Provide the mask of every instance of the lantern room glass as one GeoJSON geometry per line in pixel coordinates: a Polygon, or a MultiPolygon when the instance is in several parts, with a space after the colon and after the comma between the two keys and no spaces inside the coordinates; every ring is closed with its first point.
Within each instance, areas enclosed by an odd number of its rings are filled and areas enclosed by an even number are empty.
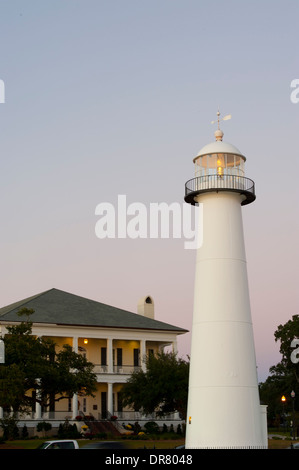
{"type": "Polygon", "coordinates": [[[244,168],[245,158],[239,155],[234,154],[220,153],[213,153],[200,156],[194,159],[195,167],[195,176],[198,177],[213,175],[217,175],[220,177],[225,175],[240,176],[244,177],[244,168]]]}

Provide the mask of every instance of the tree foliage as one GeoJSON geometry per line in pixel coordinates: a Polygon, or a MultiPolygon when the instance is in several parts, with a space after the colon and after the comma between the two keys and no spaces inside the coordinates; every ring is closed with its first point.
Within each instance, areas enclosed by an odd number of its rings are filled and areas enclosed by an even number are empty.
{"type": "Polygon", "coordinates": [[[184,419],[186,415],[188,391],[189,363],[171,353],[165,353],[163,352],[156,355],[150,354],[146,360],[146,371],[140,370],[134,372],[123,387],[121,393],[124,406],[132,406],[136,410],[142,410],[143,413],[148,414],[155,412],[160,416],[176,411],[180,413],[184,419]]]}
{"type": "Polygon", "coordinates": [[[285,410],[291,411],[293,403],[290,394],[293,389],[296,393],[295,400],[295,409],[299,408],[299,360],[294,357],[294,351],[295,353],[293,340],[299,337],[299,316],[297,315],[283,325],[279,325],[274,333],[275,341],[280,343],[280,352],[282,356],[281,361],[277,364],[272,366],[269,371],[271,373],[264,383],[260,383],[260,396],[262,401],[268,405],[268,415],[273,421],[277,415],[281,414],[282,408],[281,396],[286,396],[285,410]]]}
{"type": "Polygon", "coordinates": [[[96,375],[92,372],[93,364],[87,361],[82,355],[75,353],[69,345],[64,345],[61,350],[57,350],[54,342],[49,339],[32,335],[32,323],[29,318],[33,311],[28,309],[20,309],[19,316],[26,315],[26,320],[17,325],[7,327],[8,332],[3,338],[5,345],[5,364],[0,366],[0,406],[4,408],[11,408],[15,411],[23,412],[28,410],[36,401],[46,408],[54,401],[58,401],[65,398],[71,398],[76,392],[80,395],[92,395],[96,388],[96,375]]]}
{"type": "MultiPolygon", "coordinates": [[[[294,358],[294,350],[293,339],[299,339],[299,315],[294,315],[293,318],[283,325],[279,325],[277,329],[274,334],[275,341],[280,341],[280,352],[282,355],[282,359],[279,365],[283,365],[288,373],[292,374],[299,384],[299,358],[294,358]]],[[[275,372],[275,368],[271,369],[275,372]]]]}

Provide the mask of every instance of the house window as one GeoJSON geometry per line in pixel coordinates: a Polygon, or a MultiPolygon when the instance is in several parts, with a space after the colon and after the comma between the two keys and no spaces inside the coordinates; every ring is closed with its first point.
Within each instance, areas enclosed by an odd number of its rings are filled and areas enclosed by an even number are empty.
{"type": "Polygon", "coordinates": [[[106,366],[107,364],[107,348],[105,347],[101,347],[101,364],[102,366],[106,366]]]}
{"type": "Polygon", "coordinates": [[[101,392],[101,417],[102,419],[106,419],[107,417],[107,392],[101,392]]]}
{"type": "Polygon", "coordinates": [[[140,350],[141,349],[134,349],[133,352],[133,361],[134,367],[138,367],[139,366],[140,350]]]}
{"type": "Polygon", "coordinates": [[[34,391],[36,390],[32,391],[32,412],[36,412],[36,391],[34,391]]]}
{"type": "Polygon", "coordinates": [[[55,410],[55,394],[53,393],[51,393],[49,399],[49,410],[50,412],[54,412],[55,410]]]}
{"type": "Polygon", "coordinates": [[[117,364],[118,366],[122,366],[122,348],[117,348],[117,364]]]}
{"type": "Polygon", "coordinates": [[[123,407],[122,402],[121,395],[118,391],[117,394],[117,411],[121,412],[122,410],[123,412],[123,407]]]}

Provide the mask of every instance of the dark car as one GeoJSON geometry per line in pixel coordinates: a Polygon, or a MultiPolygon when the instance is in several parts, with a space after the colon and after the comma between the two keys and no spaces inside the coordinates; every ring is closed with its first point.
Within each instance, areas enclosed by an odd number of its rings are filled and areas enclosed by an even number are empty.
{"type": "Polygon", "coordinates": [[[81,447],[81,449],[125,449],[126,447],[124,444],[124,443],[116,441],[98,441],[96,442],[92,442],[81,447]]]}
{"type": "Polygon", "coordinates": [[[299,449],[299,443],[298,442],[293,444],[292,442],[291,446],[287,447],[287,449],[299,449]]]}

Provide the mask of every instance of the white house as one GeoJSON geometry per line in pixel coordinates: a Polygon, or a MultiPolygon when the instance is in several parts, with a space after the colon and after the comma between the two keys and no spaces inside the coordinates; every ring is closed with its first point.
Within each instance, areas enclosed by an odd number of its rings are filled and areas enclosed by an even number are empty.
{"type": "MultiPolygon", "coordinates": [[[[173,351],[177,353],[177,336],[186,333],[185,329],[162,322],[155,319],[154,304],[152,296],[146,296],[138,301],[137,314],[53,288],[0,309],[0,336],[6,335],[6,327],[24,320],[16,314],[23,307],[35,310],[30,319],[33,323],[32,334],[37,336],[50,338],[56,343],[58,348],[66,344],[71,345],[75,351],[85,355],[88,360],[94,364],[94,371],[97,377],[97,390],[94,397],[83,397],[74,396],[72,400],[61,400],[45,411],[41,409],[40,405],[36,402],[30,415],[26,416],[27,422],[46,420],[54,420],[63,421],[67,418],[71,420],[80,414],[92,416],[96,420],[101,420],[113,415],[124,421],[136,421],[144,418],[135,410],[122,409],[119,394],[122,385],[126,382],[133,370],[145,367],[144,359],[148,353],[161,351],[167,346],[171,346],[173,351]]],[[[0,407],[0,418],[4,412],[0,407]]]]}

